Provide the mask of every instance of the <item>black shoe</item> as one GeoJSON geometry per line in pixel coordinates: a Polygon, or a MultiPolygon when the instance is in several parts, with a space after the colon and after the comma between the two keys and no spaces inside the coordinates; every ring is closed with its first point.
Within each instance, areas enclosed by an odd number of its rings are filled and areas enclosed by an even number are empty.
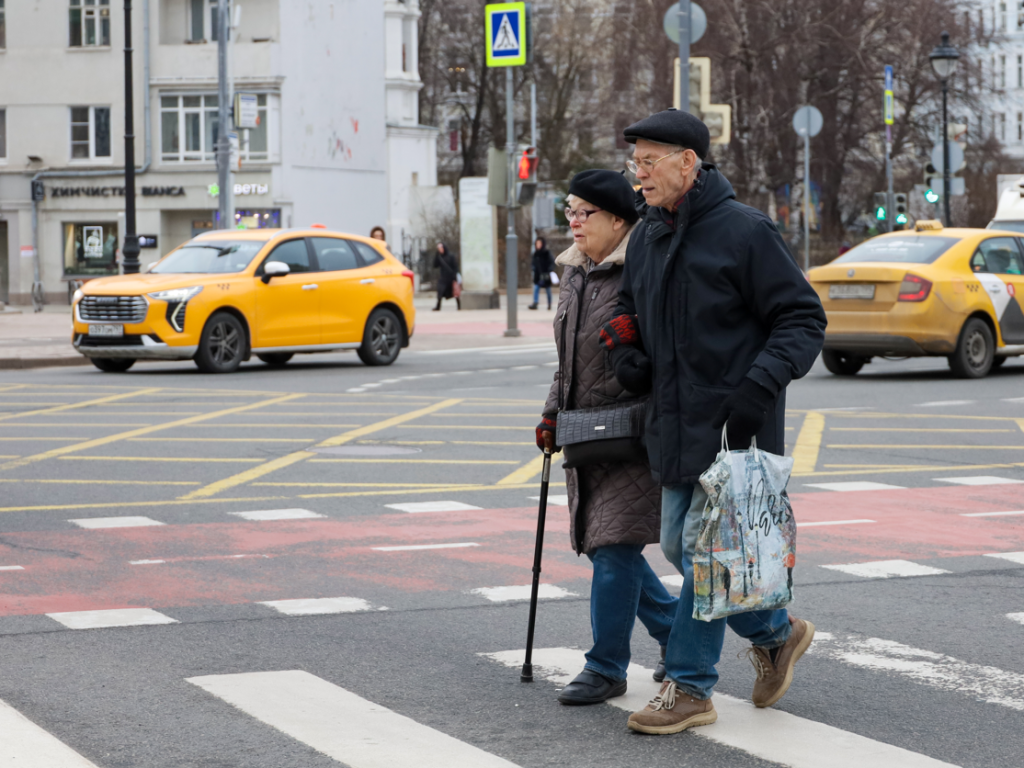
{"type": "Polygon", "coordinates": [[[568,705],[583,705],[601,703],[610,698],[625,694],[627,685],[626,680],[616,682],[600,674],[587,669],[585,669],[560,692],[557,698],[560,703],[568,705]]]}
{"type": "Polygon", "coordinates": [[[659,683],[663,682],[666,676],[665,658],[666,652],[666,646],[661,646],[660,651],[660,659],[653,674],[653,680],[659,683]]]}
{"type": "Polygon", "coordinates": [[[537,310],[539,306],[535,303],[528,305],[527,309],[532,310],[537,310]]]}

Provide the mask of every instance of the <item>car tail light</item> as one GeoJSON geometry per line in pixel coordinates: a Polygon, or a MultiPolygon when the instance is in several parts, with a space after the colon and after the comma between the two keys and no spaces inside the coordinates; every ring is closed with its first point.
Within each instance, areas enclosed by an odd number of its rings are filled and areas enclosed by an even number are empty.
{"type": "Polygon", "coordinates": [[[409,278],[415,289],[415,273],[410,270],[403,270],[401,274],[405,277],[409,278]]]}
{"type": "Polygon", "coordinates": [[[899,290],[898,301],[915,302],[920,302],[925,300],[929,296],[932,286],[932,282],[911,273],[907,273],[904,277],[899,290]]]}

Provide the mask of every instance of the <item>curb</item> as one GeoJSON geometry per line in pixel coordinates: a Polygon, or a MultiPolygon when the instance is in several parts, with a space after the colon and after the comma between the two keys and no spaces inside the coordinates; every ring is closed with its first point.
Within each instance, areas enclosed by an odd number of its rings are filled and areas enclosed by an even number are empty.
{"type": "Polygon", "coordinates": [[[73,356],[44,358],[0,358],[0,370],[10,370],[29,369],[49,367],[61,367],[85,365],[89,365],[90,361],[87,357],[80,355],[73,356]]]}

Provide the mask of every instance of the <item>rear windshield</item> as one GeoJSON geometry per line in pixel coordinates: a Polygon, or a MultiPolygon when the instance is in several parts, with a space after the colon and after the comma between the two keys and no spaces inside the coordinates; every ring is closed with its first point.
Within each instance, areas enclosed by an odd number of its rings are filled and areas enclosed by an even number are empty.
{"type": "Polygon", "coordinates": [[[196,273],[205,274],[234,273],[244,270],[264,245],[263,241],[244,240],[246,241],[191,241],[169,255],[155,266],[150,272],[161,274],[196,273]]]}
{"type": "Polygon", "coordinates": [[[858,262],[905,263],[928,264],[933,262],[959,240],[954,238],[934,236],[908,235],[896,237],[880,237],[869,240],[851,249],[834,261],[833,264],[858,262]]]}
{"type": "Polygon", "coordinates": [[[994,230],[1012,231],[1013,232],[1024,233],[1024,221],[998,221],[994,220],[988,224],[987,229],[994,230]]]}

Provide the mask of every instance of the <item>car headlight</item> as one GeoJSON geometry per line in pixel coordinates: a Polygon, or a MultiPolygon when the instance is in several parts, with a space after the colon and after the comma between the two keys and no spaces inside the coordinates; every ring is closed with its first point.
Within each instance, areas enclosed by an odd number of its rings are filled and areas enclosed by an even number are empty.
{"type": "Polygon", "coordinates": [[[72,304],[76,303],[82,298],[84,294],[81,289],[77,289],[74,293],[72,299],[72,304]]]}
{"type": "Polygon", "coordinates": [[[179,303],[187,301],[203,290],[202,286],[187,287],[165,290],[147,294],[150,298],[161,301],[165,301],[169,303],[179,303]]]}

